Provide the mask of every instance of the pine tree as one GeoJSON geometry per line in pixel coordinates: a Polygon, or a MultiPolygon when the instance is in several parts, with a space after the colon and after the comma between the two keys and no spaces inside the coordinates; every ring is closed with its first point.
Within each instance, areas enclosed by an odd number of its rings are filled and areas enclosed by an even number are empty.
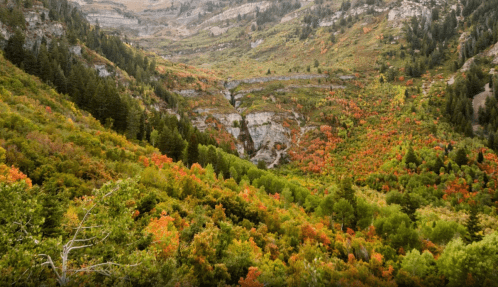
{"type": "Polygon", "coordinates": [[[467,165],[468,161],[468,158],[466,152],[464,148],[460,148],[457,152],[455,160],[455,164],[456,162],[459,166],[466,165],[467,165]]]}
{"type": "Polygon", "coordinates": [[[442,167],[444,167],[444,164],[442,160],[438,155],[436,158],[436,159],[433,169],[433,171],[437,174],[439,174],[442,167]]]}
{"type": "Polygon", "coordinates": [[[44,217],[44,221],[42,227],[41,225],[43,236],[46,237],[58,237],[62,233],[61,226],[61,222],[63,217],[64,211],[59,200],[58,200],[56,195],[48,194],[44,194],[42,197],[42,203],[43,207],[41,215],[44,217]]]}
{"type": "Polygon", "coordinates": [[[187,162],[190,166],[191,165],[194,163],[198,162],[199,151],[198,148],[198,143],[197,136],[194,134],[192,134],[189,141],[188,145],[187,154],[187,162]]]}
{"type": "Polygon", "coordinates": [[[266,162],[263,160],[259,160],[257,164],[257,168],[262,170],[266,170],[267,169],[266,162]]]}
{"type": "Polygon", "coordinates": [[[354,229],[356,226],[358,215],[357,200],[354,189],[352,187],[352,180],[350,177],[346,177],[341,181],[340,186],[340,190],[338,194],[349,202],[353,208],[353,216],[351,220],[351,227],[354,229]]]}
{"type": "Polygon", "coordinates": [[[23,61],[24,57],[24,50],[23,46],[25,41],[25,37],[20,29],[16,29],[15,33],[9,39],[7,43],[7,45],[5,49],[5,54],[6,58],[12,62],[14,64],[19,67],[23,61]]]}
{"type": "Polygon", "coordinates": [[[171,146],[171,156],[173,159],[177,161],[181,159],[182,155],[182,153],[186,145],[185,142],[178,131],[179,130],[175,127],[173,131],[171,146]]]}
{"type": "Polygon", "coordinates": [[[488,147],[492,149],[494,149],[495,141],[495,136],[493,132],[490,132],[488,138],[488,147]]]}
{"type": "Polygon", "coordinates": [[[478,209],[477,204],[471,204],[470,210],[469,212],[469,216],[466,222],[465,223],[465,227],[467,228],[468,234],[465,238],[466,242],[469,244],[473,242],[479,241],[482,240],[482,234],[481,236],[482,229],[479,222],[478,213],[478,209]]]}
{"type": "Polygon", "coordinates": [[[402,199],[402,211],[408,215],[413,222],[417,221],[416,220],[415,214],[416,210],[420,207],[420,203],[415,199],[407,192],[404,192],[402,199]]]}
{"type": "Polygon", "coordinates": [[[40,51],[38,55],[39,76],[44,82],[48,82],[50,79],[52,73],[51,70],[51,62],[49,58],[48,51],[45,44],[44,46],[43,43],[40,48],[40,51]]]}
{"type": "Polygon", "coordinates": [[[410,146],[407,153],[405,157],[405,163],[408,167],[410,163],[415,163],[413,164],[418,165],[418,160],[415,154],[412,146],[410,146]]]}
{"type": "Polygon", "coordinates": [[[482,151],[479,151],[478,155],[477,160],[478,163],[482,163],[484,160],[483,154],[482,151]]]}
{"type": "Polygon", "coordinates": [[[157,142],[157,146],[161,153],[167,155],[171,157],[170,153],[171,139],[171,131],[165,124],[159,134],[157,142]]]}

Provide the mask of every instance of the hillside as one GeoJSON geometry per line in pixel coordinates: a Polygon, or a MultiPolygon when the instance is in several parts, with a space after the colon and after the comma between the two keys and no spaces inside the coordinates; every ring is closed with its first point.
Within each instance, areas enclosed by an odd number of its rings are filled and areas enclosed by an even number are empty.
{"type": "Polygon", "coordinates": [[[121,0],[80,2],[76,7],[65,1],[13,3],[0,3],[0,43],[5,51],[0,56],[0,194],[10,200],[0,203],[0,285],[135,286],[497,286],[498,247],[498,157],[497,118],[498,80],[498,2],[493,0],[394,2],[371,1],[187,2],[152,1],[141,4],[121,0]]]}

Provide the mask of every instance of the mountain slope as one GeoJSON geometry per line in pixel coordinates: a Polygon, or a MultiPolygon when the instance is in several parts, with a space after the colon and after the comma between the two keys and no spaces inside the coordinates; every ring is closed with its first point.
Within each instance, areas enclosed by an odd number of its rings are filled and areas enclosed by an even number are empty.
{"type": "MultiPolygon", "coordinates": [[[[94,74],[94,63],[105,63],[104,69],[121,75],[115,81],[94,75],[100,93],[89,93],[91,99],[103,100],[116,95],[130,108],[135,102],[140,122],[127,119],[127,123],[145,123],[134,135],[81,99],[93,81],[69,88],[67,96],[53,91],[65,86],[48,78],[29,76],[0,56],[0,194],[10,200],[0,202],[0,277],[4,284],[31,285],[228,286],[326,286],[335,285],[376,286],[492,286],[496,285],[497,241],[498,166],[496,128],[496,43],[498,39],[497,6],[495,1],[374,3],[315,1],[281,14],[272,6],[255,14],[255,30],[250,19],[214,22],[219,27],[237,24],[223,35],[196,34],[171,44],[172,49],[182,50],[193,44],[189,64],[175,63],[139,49],[82,22],[82,29],[70,29],[84,52],[76,58],[82,74],[94,74]],[[259,166],[207,144],[213,134],[226,151],[237,148],[240,156],[252,159],[259,166]],[[239,41],[241,45],[207,53],[200,48],[239,41]],[[236,29],[245,29],[258,38],[251,39],[236,29]],[[265,170],[264,160],[274,169],[265,170]]],[[[58,45],[46,46],[55,67],[64,62],[54,51],[68,42],[63,36],[58,45]]],[[[26,57],[17,62],[11,39],[5,54],[24,70],[26,57]]],[[[230,17],[241,3],[233,3],[220,14],[230,17]]],[[[182,3],[177,18],[186,17],[192,7],[182,3]]],[[[66,22],[71,16],[58,8],[50,10],[66,22]]],[[[112,113],[123,110],[112,104],[107,106],[112,113]]]]}

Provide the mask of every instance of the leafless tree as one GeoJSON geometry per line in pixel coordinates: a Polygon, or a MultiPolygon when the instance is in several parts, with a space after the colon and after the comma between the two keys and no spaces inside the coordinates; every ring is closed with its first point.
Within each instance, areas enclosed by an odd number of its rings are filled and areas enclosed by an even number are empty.
{"type": "MultiPolygon", "coordinates": [[[[77,227],[74,235],[67,243],[63,245],[60,255],[62,260],[61,266],[57,267],[49,254],[40,254],[38,255],[47,259],[40,265],[45,266],[50,266],[54,272],[57,278],[57,282],[62,286],[67,286],[70,281],[70,277],[80,272],[95,272],[107,276],[113,275],[113,267],[131,267],[139,265],[139,264],[126,265],[110,262],[96,264],[77,269],[72,269],[68,268],[68,262],[71,251],[90,247],[95,245],[97,238],[96,237],[84,238],[80,238],[81,231],[85,229],[102,228],[104,227],[102,225],[92,226],[84,226],[89,217],[92,215],[92,210],[97,206],[98,202],[97,202],[86,212],[78,227],[77,227]]],[[[116,191],[118,190],[119,186],[118,186],[102,197],[101,201],[110,196],[116,191]]],[[[102,242],[106,240],[110,234],[110,231],[102,239],[97,242],[102,242]]]]}

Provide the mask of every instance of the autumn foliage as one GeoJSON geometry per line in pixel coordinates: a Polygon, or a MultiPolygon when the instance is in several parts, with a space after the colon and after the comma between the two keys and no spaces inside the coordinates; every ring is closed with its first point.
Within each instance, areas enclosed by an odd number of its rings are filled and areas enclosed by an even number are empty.
{"type": "Polygon", "coordinates": [[[5,165],[1,164],[3,165],[0,165],[0,182],[13,183],[20,181],[25,181],[29,188],[33,187],[32,186],[32,182],[30,178],[29,178],[17,168],[13,166],[9,167],[5,165]]]}
{"type": "Polygon", "coordinates": [[[172,217],[165,214],[167,213],[163,211],[160,218],[152,218],[147,227],[146,231],[153,234],[154,241],[153,242],[158,249],[164,257],[172,256],[177,249],[179,244],[179,234],[175,227],[173,223],[176,220],[172,217]]]}

